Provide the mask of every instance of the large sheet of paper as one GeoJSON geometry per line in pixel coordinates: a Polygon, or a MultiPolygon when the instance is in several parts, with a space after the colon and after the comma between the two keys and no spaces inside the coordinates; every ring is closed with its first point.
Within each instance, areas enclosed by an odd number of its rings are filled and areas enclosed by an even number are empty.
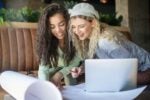
{"type": "Polygon", "coordinates": [[[40,80],[33,77],[22,74],[17,72],[10,71],[6,71],[2,73],[1,72],[0,79],[0,84],[2,88],[17,100],[62,100],[62,97],[60,92],[56,86],[49,82],[40,80]]]}
{"type": "Polygon", "coordinates": [[[64,90],[62,90],[62,94],[64,99],[67,100],[132,100],[136,98],[146,87],[146,86],[141,87],[130,90],[123,91],[117,92],[86,92],[85,89],[85,85],[84,83],[79,85],[73,86],[68,86],[64,87],[64,90]]]}

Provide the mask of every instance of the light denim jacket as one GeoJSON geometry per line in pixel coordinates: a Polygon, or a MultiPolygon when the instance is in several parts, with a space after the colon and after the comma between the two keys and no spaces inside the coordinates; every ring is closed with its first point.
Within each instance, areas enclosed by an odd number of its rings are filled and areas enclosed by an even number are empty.
{"type": "Polygon", "coordinates": [[[98,44],[95,55],[96,58],[106,59],[107,58],[137,58],[138,60],[138,69],[139,71],[143,71],[149,69],[150,67],[150,53],[146,51],[145,50],[134,43],[130,41],[127,40],[123,41],[120,43],[119,44],[109,40],[106,38],[102,39],[101,38],[98,42],[98,44]]]}

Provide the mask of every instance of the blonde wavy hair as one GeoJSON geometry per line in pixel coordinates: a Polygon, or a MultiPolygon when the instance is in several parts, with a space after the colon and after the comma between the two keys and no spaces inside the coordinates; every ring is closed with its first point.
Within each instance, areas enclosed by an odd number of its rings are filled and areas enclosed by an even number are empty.
{"type": "Polygon", "coordinates": [[[105,24],[99,22],[99,20],[97,20],[97,19],[85,16],[80,16],[82,15],[73,17],[71,18],[78,18],[76,17],[82,18],[88,21],[93,20],[95,20],[95,27],[93,27],[91,34],[89,39],[84,40],[80,40],[77,35],[72,32],[72,29],[70,25],[69,30],[69,32],[72,40],[77,52],[81,57],[83,59],[89,59],[94,57],[95,51],[98,45],[98,41],[100,41],[102,39],[106,38],[110,41],[117,42],[115,43],[119,44],[125,40],[126,38],[123,34],[117,31],[105,24]]]}

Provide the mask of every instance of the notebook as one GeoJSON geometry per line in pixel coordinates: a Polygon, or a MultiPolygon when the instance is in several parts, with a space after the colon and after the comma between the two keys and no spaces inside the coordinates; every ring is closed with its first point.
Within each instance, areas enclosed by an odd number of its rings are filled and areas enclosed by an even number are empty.
{"type": "Polygon", "coordinates": [[[136,88],[137,78],[137,72],[138,60],[135,58],[132,58],[128,59],[89,59],[85,60],[85,91],[90,92],[115,92],[120,91],[127,90],[131,89],[136,88]]]}

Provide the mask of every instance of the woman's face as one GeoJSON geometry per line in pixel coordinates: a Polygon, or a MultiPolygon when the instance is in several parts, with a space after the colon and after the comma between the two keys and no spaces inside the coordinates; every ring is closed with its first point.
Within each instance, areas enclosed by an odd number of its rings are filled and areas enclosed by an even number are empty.
{"type": "Polygon", "coordinates": [[[76,17],[78,18],[72,18],[71,21],[71,26],[73,33],[77,35],[80,40],[84,40],[90,38],[90,35],[92,31],[93,26],[92,28],[93,24],[93,23],[87,20],[80,18],[76,17]]]}
{"type": "Polygon", "coordinates": [[[62,14],[58,14],[60,13],[56,14],[49,18],[50,28],[52,33],[56,38],[60,40],[64,39],[64,38],[66,31],[66,23],[65,19],[62,14]]]}

